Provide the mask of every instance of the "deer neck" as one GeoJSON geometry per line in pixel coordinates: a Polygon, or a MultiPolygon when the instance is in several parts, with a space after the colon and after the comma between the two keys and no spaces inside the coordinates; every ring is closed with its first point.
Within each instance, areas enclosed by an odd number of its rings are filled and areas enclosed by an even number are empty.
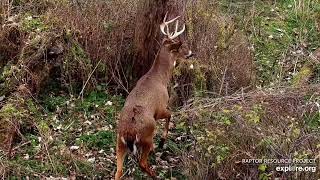
{"type": "Polygon", "coordinates": [[[173,69],[174,68],[173,61],[170,59],[173,58],[170,54],[166,49],[162,48],[156,57],[154,62],[149,72],[150,73],[156,78],[159,78],[159,81],[163,83],[166,87],[167,86],[171,78],[173,69]]]}

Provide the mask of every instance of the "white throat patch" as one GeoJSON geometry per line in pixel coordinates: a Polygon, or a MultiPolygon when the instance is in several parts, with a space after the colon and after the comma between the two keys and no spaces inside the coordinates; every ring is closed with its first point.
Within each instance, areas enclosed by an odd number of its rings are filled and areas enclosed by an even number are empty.
{"type": "Polygon", "coordinates": [[[176,61],[175,60],[173,64],[175,68],[176,65],[176,61]]]}

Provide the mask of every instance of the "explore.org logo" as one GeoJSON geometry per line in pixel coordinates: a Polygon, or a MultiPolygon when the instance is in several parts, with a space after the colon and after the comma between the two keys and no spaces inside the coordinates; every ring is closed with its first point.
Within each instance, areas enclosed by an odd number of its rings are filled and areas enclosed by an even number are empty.
{"type": "Polygon", "coordinates": [[[314,172],[312,173],[316,172],[316,166],[276,166],[276,171],[281,172],[314,172]]]}

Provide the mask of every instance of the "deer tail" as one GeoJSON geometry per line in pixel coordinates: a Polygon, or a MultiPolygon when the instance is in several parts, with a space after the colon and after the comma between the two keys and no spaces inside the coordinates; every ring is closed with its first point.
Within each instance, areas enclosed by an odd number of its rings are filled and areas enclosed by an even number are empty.
{"type": "Polygon", "coordinates": [[[130,151],[133,152],[134,156],[137,152],[137,147],[136,143],[140,142],[139,141],[138,137],[136,136],[138,135],[131,135],[127,134],[126,136],[122,136],[121,139],[122,143],[125,144],[130,151]]]}

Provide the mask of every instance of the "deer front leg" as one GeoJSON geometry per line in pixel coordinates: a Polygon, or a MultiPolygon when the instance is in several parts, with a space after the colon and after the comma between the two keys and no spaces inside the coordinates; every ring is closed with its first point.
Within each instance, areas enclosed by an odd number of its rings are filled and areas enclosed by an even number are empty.
{"type": "Polygon", "coordinates": [[[158,113],[157,119],[161,119],[165,118],[165,120],[166,120],[164,129],[163,134],[160,141],[159,146],[159,148],[163,148],[163,146],[168,136],[169,125],[171,117],[171,113],[170,111],[166,109],[166,110],[159,114],[158,113]]]}
{"type": "Polygon", "coordinates": [[[126,149],[125,145],[123,143],[120,139],[119,135],[118,134],[117,143],[116,151],[117,161],[117,170],[115,176],[115,180],[120,180],[123,174],[123,165],[124,159],[126,155],[127,150],[126,149]]]}

